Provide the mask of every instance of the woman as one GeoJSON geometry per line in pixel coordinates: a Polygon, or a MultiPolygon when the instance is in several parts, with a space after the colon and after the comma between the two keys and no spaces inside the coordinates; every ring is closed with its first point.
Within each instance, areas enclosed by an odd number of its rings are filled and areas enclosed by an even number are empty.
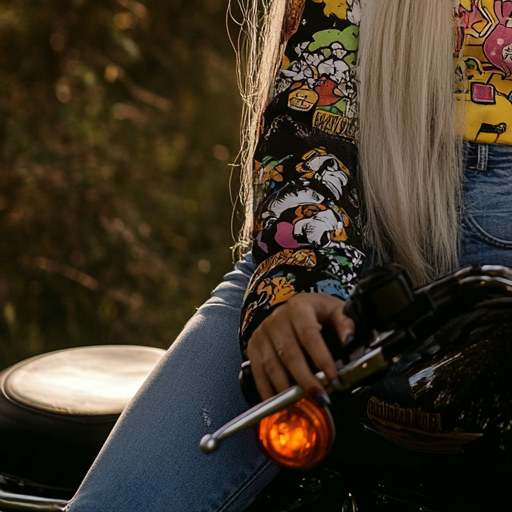
{"type": "MultiPolygon", "coordinates": [[[[247,408],[236,386],[240,360],[236,345],[239,317],[242,349],[252,362],[260,394],[265,398],[289,386],[292,377],[322,404],[330,400],[305,363],[305,351],[336,386],[335,365],[320,336],[321,323],[333,323],[344,343],[349,342],[355,327],[343,314],[343,301],[363,271],[375,262],[390,260],[403,264],[418,285],[459,265],[482,262],[512,264],[509,194],[512,190],[512,123],[511,83],[504,67],[496,64],[500,49],[488,59],[486,39],[503,20],[491,16],[494,8],[508,14],[508,1],[478,0],[365,0],[361,6],[358,0],[271,0],[264,2],[265,14],[260,45],[254,45],[246,74],[248,108],[244,126],[247,132],[244,192],[248,214],[243,240],[252,239],[252,250],[201,307],[123,415],[68,510],[72,512],[104,511],[241,511],[279,470],[258,451],[252,432],[240,433],[209,457],[198,451],[198,440],[247,408]]],[[[250,30],[257,31],[259,1],[252,1],[246,13],[250,30]]]]}

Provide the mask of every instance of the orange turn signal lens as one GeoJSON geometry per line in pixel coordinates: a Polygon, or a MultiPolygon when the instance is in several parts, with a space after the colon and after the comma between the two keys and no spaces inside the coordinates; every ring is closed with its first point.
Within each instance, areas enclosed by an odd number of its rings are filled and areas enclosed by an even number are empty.
{"type": "Polygon", "coordinates": [[[259,438],[267,454],[277,463],[286,467],[306,469],[313,467],[323,460],[331,448],[334,437],[334,426],[332,418],[329,412],[308,399],[304,398],[290,407],[272,415],[262,420],[259,425],[259,438]]]}

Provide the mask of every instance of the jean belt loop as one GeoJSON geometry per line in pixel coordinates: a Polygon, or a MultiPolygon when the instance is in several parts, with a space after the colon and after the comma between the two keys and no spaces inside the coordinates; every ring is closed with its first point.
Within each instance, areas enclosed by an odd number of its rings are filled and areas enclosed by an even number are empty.
{"type": "Polygon", "coordinates": [[[489,145],[487,144],[479,144],[478,147],[478,156],[477,169],[480,171],[486,171],[487,169],[488,160],[489,152],[489,145]]]}

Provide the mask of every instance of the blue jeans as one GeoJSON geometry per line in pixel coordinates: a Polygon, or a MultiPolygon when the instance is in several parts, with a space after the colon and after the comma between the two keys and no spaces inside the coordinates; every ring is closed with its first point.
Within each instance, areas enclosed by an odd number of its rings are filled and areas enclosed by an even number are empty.
{"type": "MultiPolygon", "coordinates": [[[[237,380],[240,363],[237,333],[243,296],[254,267],[250,255],[247,261],[240,262],[186,326],[182,333],[124,413],[69,507],[69,512],[194,512],[241,511],[278,472],[277,467],[266,459],[258,449],[253,431],[243,432],[224,442],[217,453],[205,455],[198,448],[199,440],[245,410],[247,406],[239,390],[237,380]]],[[[512,264],[512,224],[506,221],[512,218],[512,147],[468,144],[466,148],[464,193],[465,201],[460,266],[476,263],[512,264]]]]}
{"type": "Polygon", "coordinates": [[[460,266],[486,263],[512,266],[512,147],[501,145],[492,145],[469,143],[465,145],[464,200],[462,226],[462,235],[461,252],[459,262],[460,266]]]}
{"type": "Polygon", "coordinates": [[[238,328],[243,297],[254,265],[249,255],[248,260],[237,263],[234,271],[227,274],[210,299],[197,311],[123,414],[72,502],[68,506],[69,512],[200,512],[225,511],[240,512],[277,474],[278,468],[259,451],[253,430],[247,430],[223,442],[217,452],[207,455],[199,450],[199,441],[206,433],[211,433],[247,409],[247,405],[239,389],[238,377],[241,361],[238,338],[238,328]]]}

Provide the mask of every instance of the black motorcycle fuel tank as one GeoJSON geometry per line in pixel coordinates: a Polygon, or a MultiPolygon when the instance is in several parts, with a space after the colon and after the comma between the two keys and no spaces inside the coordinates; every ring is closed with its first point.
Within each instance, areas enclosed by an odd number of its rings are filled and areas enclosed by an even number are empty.
{"type": "Polygon", "coordinates": [[[340,426],[330,465],[339,469],[357,501],[360,512],[377,510],[474,511],[479,510],[512,511],[510,487],[512,480],[512,313],[510,309],[479,309],[454,319],[416,349],[405,353],[384,379],[374,385],[356,391],[338,407],[337,422],[340,426]]]}

